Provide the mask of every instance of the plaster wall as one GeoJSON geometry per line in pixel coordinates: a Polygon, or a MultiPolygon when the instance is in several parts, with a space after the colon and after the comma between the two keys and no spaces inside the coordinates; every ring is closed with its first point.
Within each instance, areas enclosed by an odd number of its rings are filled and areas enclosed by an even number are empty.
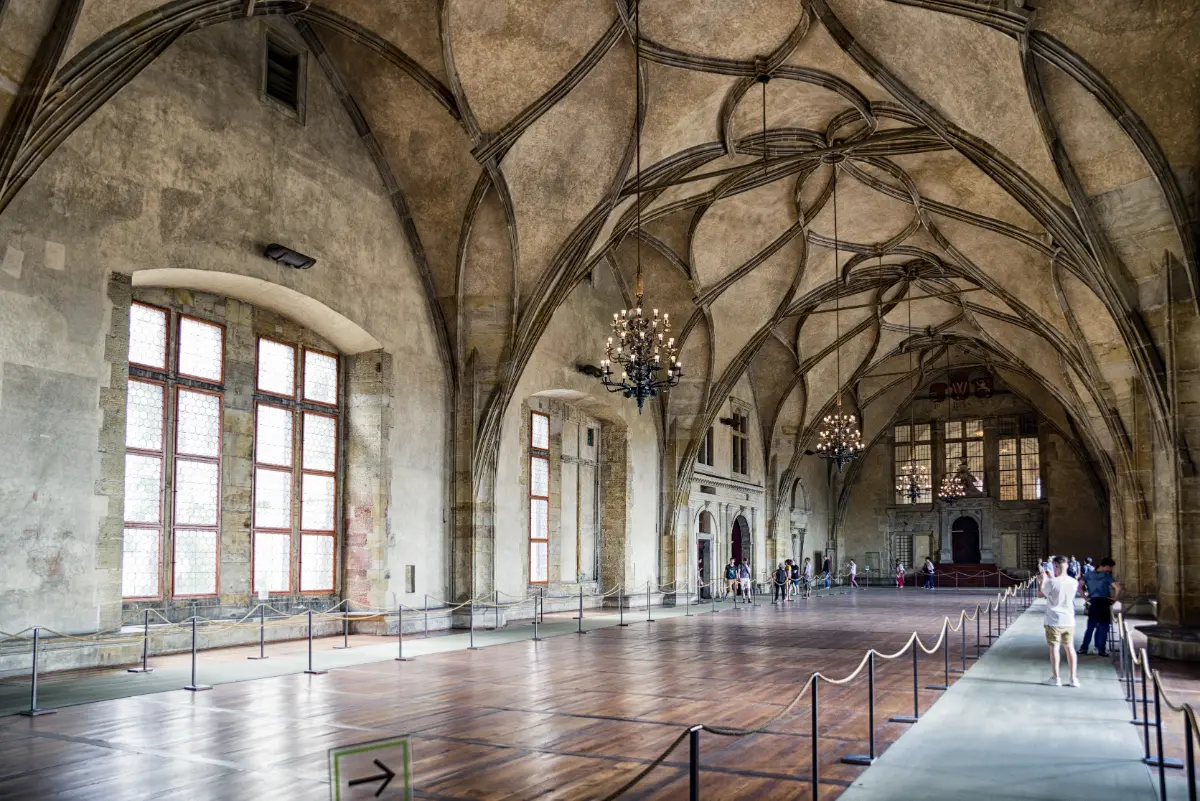
{"type": "Polygon", "coordinates": [[[624,305],[609,274],[598,270],[596,287],[582,281],[558,308],[524,370],[503,420],[495,487],[495,586],[508,595],[523,596],[528,588],[528,488],[523,456],[524,409],[541,402],[570,402],[586,414],[600,420],[605,430],[624,429],[629,457],[625,579],[627,587],[644,586],[645,580],[659,580],[657,529],[660,475],[659,431],[656,424],[657,404],[650,402],[640,416],[635,404],[617,394],[608,394],[597,380],[575,371],[575,364],[596,364],[601,357],[613,309],[624,305]],[[544,398],[532,397],[547,392],[544,398]]]}
{"type": "Polygon", "coordinates": [[[121,518],[120,497],[97,494],[120,479],[98,452],[101,430],[100,394],[114,380],[105,362],[106,337],[113,328],[106,288],[110,272],[133,273],[154,268],[185,268],[253,277],[309,296],[368,331],[394,358],[391,510],[391,541],[381,573],[391,574],[385,592],[403,592],[403,565],[417,563],[417,591],[443,595],[446,583],[446,433],[447,381],[432,320],[409,247],[372,161],[315,61],[310,62],[306,122],[302,125],[259,99],[264,22],[252,20],[221,25],[184,36],[89,119],[50,157],[0,218],[0,438],[6,462],[0,487],[0,629],[37,623],[68,631],[92,630],[120,616],[120,539],[102,536],[101,519],[121,518]],[[293,271],[262,258],[262,247],[276,240],[318,258],[309,271],[293,271]]]}

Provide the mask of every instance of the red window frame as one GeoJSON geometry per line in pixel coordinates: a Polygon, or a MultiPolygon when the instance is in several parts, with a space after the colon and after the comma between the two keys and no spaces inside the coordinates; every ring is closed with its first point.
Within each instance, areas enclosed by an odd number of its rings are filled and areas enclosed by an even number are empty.
{"type": "Polygon", "coordinates": [[[340,397],[341,386],[340,359],[338,354],[314,348],[301,347],[300,362],[299,368],[301,372],[297,385],[297,397],[304,402],[336,410],[340,408],[340,403],[336,401],[331,404],[321,401],[308,398],[305,393],[304,386],[304,380],[306,376],[306,354],[310,352],[330,357],[335,360],[335,372],[337,384],[335,386],[335,398],[340,397]]]}
{"type": "Polygon", "coordinates": [[[264,335],[257,335],[255,342],[255,392],[267,396],[292,400],[296,400],[300,395],[302,391],[300,366],[297,357],[297,351],[300,350],[295,344],[264,335]],[[286,346],[293,351],[293,391],[291,395],[287,395],[263,389],[259,383],[260,373],[260,344],[263,340],[286,346]]]}
{"type": "MultiPolygon", "coordinates": [[[[297,444],[295,411],[287,407],[263,401],[256,401],[254,412],[254,441],[251,482],[251,550],[250,557],[252,594],[258,594],[255,565],[258,533],[285,534],[289,537],[287,581],[287,588],[283,590],[271,590],[277,594],[289,594],[293,593],[292,566],[296,543],[293,531],[297,504],[297,494],[295,470],[297,444]],[[260,462],[258,456],[259,447],[258,436],[259,409],[262,405],[285,411],[292,419],[292,464],[288,467],[260,462]],[[288,474],[290,490],[288,516],[288,528],[277,528],[258,525],[256,514],[257,477],[259,469],[288,474]]],[[[257,355],[256,357],[256,386],[257,384],[257,355]]],[[[262,393],[268,395],[273,393],[262,393]]]]}
{"type": "Polygon", "coordinates": [[[176,375],[181,378],[186,378],[206,383],[219,385],[223,387],[225,382],[225,370],[227,333],[225,324],[214,322],[190,315],[178,313],[175,328],[176,337],[175,346],[176,355],[175,368],[176,375]],[[184,320],[190,320],[204,325],[218,328],[221,332],[221,344],[220,377],[216,380],[208,377],[198,376],[182,372],[179,368],[179,349],[182,344],[182,328],[184,320]]]}
{"type": "MultiPolygon", "coordinates": [[[[128,365],[166,374],[170,369],[171,317],[170,310],[151,304],[138,301],[132,301],[131,306],[139,306],[159,312],[165,316],[164,327],[163,360],[163,366],[149,365],[137,362],[129,361],[128,365]]],[[[164,437],[166,432],[164,427],[164,437]]]]}
{"type": "MultiPolygon", "coordinates": [[[[299,558],[297,570],[297,580],[302,595],[325,594],[336,591],[336,584],[338,557],[336,539],[340,489],[338,478],[338,470],[340,466],[338,448],[340,433],[340,420],[336,414],[300,409],[299,413],[301,422],[300,443],[300,451],[297,456],[300,469],[299,492],[301,513],[298,525],[300,539],[299,558]],[[305,474],[331,478],[334,486],[331,528],[327,530],[307,529],[303,527],[303,481],[305,474]],[[304,437],[308,415],[333,419],[334,428],[333,471],[327,471],[305,468],[303,459],[304,437]],[[303,584],[303,536],[327,536],[333,540],[330,584],[328,589],[305,590],[303,584]]],[[[303,396],[303,386],[298,390],[303,396]]]]}
{"type": "Polygon", "coordinates": [[[549,484],[550,453],[549,448],[542,448],[533,444],[533,420],[537,417],[545,418],[548,431],[550,419],[548,414],[530,410],[529,484],[529,513],[528,527],[529,531],[528,546],[529,570],[529,584],[544,585],[549,583],[549,509],[550,505],[549,484]],[[536,459],[546,461],[547,471],[547,494],[543,496],[534,494],[533,483],[533,464],[536,459]],[[533,515],[534,501],[545,501],[547,509],[545,527],[545,535],[542,539],[533,537],[533,515]],[[547,555],[547,563],[546,578],[539,580],[534,580],[534,543],[545,543],[547,555]]]}
{"type": "MultiPolygon", "coordinates": [[[[163,568],[164,552],[163,534],[165,523],[166,448],[169,436],[167,407],[171,401],[169,389],[165,381],[136,377],[130,377],[127,382],[138,382],[157,385],[162,389],[161,426],[161,446],[158,451],[136,448],[125,445],[125,454],[133,454],[156,458],[160,461],[160,478],[158,492],[158,522],[153,524],[123,521],[123,528],[151,530],[157,532],[158,560],[157,558],[156,594],[144,596],[126,596],[122,594],[122,600],[161,600],[164,596],[163,568]]],[[[145,368],[158,370],[160,368],[145,368]]],[[[149,304],[138,304],[145,306],[149,304]]]]}
{"type": "MultiPolygon", "coordinates": [[[[192,598],[217,597],[220,592],[221,532],[223,497],[222,469],[224,400],[222,391],[215,391],[176,384],[172,401],[175,412],[172,436],[172,485],[173,497],[171,527],[171,581],[172,598],[192,598]],[[178,487],[177,480],[178,468],[181,461],[203,462],[217,465],[217,500],[215,525],[205,526],[190,524],[178,525],[178,487]],[[212,457],[181,453],[178,449],[180,416],[179,411],[179,395],[181,391],[212,395],[218,397],[217,456],[212,457]],[[210,532],[215,536],[216,545],[214,579],[214,591],[210,593],[180,594],[175,592],[178,531],[201,531],[210,532]]],[[[222,326],[222,378],[224,373],[224,326],[222,326]]]]}

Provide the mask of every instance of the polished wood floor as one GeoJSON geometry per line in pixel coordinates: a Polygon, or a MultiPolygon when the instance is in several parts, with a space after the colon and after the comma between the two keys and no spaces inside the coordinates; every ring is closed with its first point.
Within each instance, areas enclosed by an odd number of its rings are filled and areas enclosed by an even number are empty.
{"type": "MultiPolygon", "coordinates": [[[[433,799],[601,799],[646,765],[690,724],[754,727],[774,716],[815,669],[839,678],[855,666],[867,648],[895,650],[914,629],[932,643],[944,618],[982,599],[972,594],[872,591],[799,603],[644,623],[563,637],[335,670],[320,676],[295,675],[223,685],[201,694],[176,691],[63,708],[53,716],[0,718],[0,798],[129,800],[280,799],[303,801],[328,799],[327,750],[336,747],[401,734],[411,736],[414,797],[433,799]]],[[[807,699],[764,732],[741,738],[701,734],[702,799],[810,799],[810,707],[807,699]]],[[[845,687],[821,686],[819,735],[821,798],[835,798],[862,769],[840,764],[841,755],[867,749],[866,678],[845,687]]],[[[907,729],[887,717],[912,711],[912,662],[907,656],[878,668],[876,731],[881,751],[907,729]]],[[[687,743],[624,797],[662,799],[687,798],[687,743]]],[[[941,694],[923,687],[944,677],[942,658],[921,655],[919,700],[924,710],[941,694]]],[[[951,637],[951,665],[958,664],[960,639],[951,637]]],[[[974,625],[969,624],[968,653],[974,653],[974,625]]]]}

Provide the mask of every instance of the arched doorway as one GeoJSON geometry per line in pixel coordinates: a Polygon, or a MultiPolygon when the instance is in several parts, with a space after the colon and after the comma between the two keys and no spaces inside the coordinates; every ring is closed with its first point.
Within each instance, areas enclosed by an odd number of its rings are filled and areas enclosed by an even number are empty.
{"type": "Polygon", "coordinates": [[[979,564],[981,559],[978,521],[969,516],[963,516],[956,519],[951,526],[952,559],[954,563],[971,564],[979,564]]]}
{"type": "Polygon", "coordinates": [[[752,555],[752,545],[749,526],[744,517],[740,515],[734,521],[732,529],[732,548],[731,557],[738,562],[746,561],[749,565],[752,555]]]}
{"type": "Polygon", "coordinates": [[[713,517],[708,511],[701,511],[698,520],[697,547],[697,575],[699,583],[699,597],[703,599],[710,599],[715,566],[713,562],[713,540],[714,522],[713,517]]]}

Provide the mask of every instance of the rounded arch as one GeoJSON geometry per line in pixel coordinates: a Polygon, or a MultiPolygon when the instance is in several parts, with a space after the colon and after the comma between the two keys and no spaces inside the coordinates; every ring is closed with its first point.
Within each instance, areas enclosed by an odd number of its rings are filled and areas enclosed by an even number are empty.
{"type": "Polygon", "coordinates": [[[156,268],[134,272],[132,276],[133,287],[157,287],[195,290],[233,298],[273,311],[297,321],[303,321],[305,326],[330,342],[341,352],[347,355],[382,349],[382,344],[367,331],[340,313],[311,297],[285,286],[249,276],[223,272],[185,268],[156,268]]]}

